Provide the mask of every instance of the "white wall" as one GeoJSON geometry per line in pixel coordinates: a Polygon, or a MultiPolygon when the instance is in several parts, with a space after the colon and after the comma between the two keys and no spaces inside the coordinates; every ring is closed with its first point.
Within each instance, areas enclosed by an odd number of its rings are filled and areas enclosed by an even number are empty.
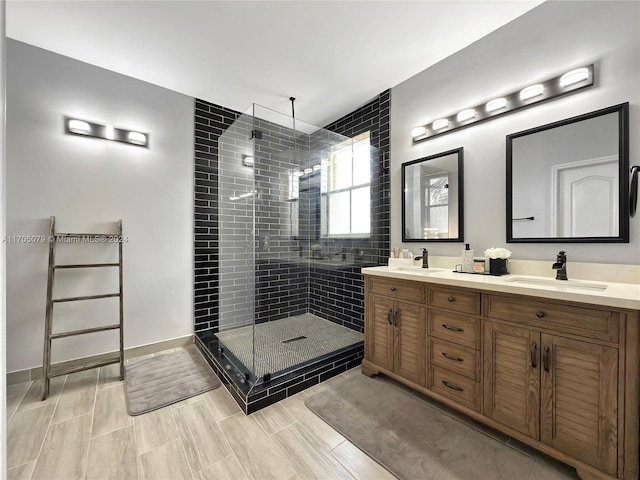
{"type": "MultiPolygon", "coordinates": [[[[465,181],[465,239],[478,254],[490,247],[508,247],[516,259],[554,260],[558,250],[567,250],[569,261],[623,264],[640,264],[640,215],[630,220],[630,244],[506,244],[505,212],[506,184],[505,135],[624,102],[630,101],[630,162],[637,165],[640,155],[640,136],[636,134],[640,120],[640,2],[574,2],[549,1],[461,51],[393,88],[391,106],[391,246],[401,246],[401,163],[463,146],[465,181]],[[410,131],[414,127],[487,101],[500,95],[590,63],[596,64],[596,85],[586,90],[535,106],[417,144],[412,146],[410,131]]],[[[459,255],[463,244],[429,244],[432,255],[459,255]]],[[[416,252],[423,244],[404,245],[416,252]]]]}
{"type": "MultiPolygon", "coordinates": [[[[124,244],[124,284],[125,348],[147,344],[193,334],[193,98],[12,40],[7,41],[7,235],[47,235],[50,215],[56,215],[60,231],[107,231],[114,228],[114,222],[121,217],[128,242],[124,244]],[[85,138],[64,134],[64,115],[150,133],[149,149],[98,139],[85,138]]],[[[46,244],[7,244],[7,371],[13,371],[40,366],[42,359],[48,251],[46,244]]],[[[56,306],[54,310],[54,330],[80,328],[94,322],[104,324],[117,322],[117,298],[92,302],[77,302],[56,306]]],[[[58,276],[54,296],[103,293],[117,291],[117,271],[94,270],[64,271],[58,276]]],[[[53,362],[107,352],[117,348],[117,333],[107,332],[54,341],[53,362]]],[[[114,259],[115,247],[102,245],[60,245],[60,262],[107,261],[114,259]]]]}
{"type": "MultiPolygon", "coordinates": [[[[6,374],[6,292],[5,286],[6,258],[4,245],[0,245],[0,393],[0,437],[0,473],[4,474],[6,470],[6,374]]],[[[5,0],[0,0],[0,237],[5,235],[5,217],[6,213],[5,194],[5,168],[6,164],[5,153],[5,75],[6,71],[5,58],[6,4],[5,0]]]]}

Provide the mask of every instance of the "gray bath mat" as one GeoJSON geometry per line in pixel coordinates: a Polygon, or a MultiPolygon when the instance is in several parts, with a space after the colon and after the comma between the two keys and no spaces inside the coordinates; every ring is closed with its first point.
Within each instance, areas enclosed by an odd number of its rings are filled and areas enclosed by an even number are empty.
{"type": "Polygon", "coordinates": [[[380,379],[372,379],[356,373],[343,381],[327,384],[324,390],[307,398],[304,405],[399,479],[406,480],[445,478],[484,480],[513,479],[577,479],[575,471],[569,467],[531,457],[455,418],[427,402],[380,379]]]}
{"type": "Polygon", "coordinates": [[[189,346],[177,351],[159,355],[130,363],[126,367],[125,389],[128,413],[133,416],[149,412],[219,387],[220,382],[209,366],[194,346],[189,346]]]}

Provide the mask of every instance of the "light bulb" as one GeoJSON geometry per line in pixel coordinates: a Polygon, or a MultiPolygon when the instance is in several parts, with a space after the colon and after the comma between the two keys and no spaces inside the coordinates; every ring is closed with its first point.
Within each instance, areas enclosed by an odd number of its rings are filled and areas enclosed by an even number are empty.
{"type": "Polygon", "coordinates": [[[432,126],[434,130],[439,130],[445,128],[449,126],[449,121],[446,119],[439,119],[435,121],[434,121],[432,125],[432,126]]]}
{"type": "Polygon", "coordinates": [[[418,137],[422,135],[426,134],[427,130],[424,126],[420,126],[422,127],[416,127],[411,130],[411,136],[414,138],[418,137]]]}
{"type": "Polygon", "coordinates": [[[498,98],[487,102],[486,107],[487,112],[492,112],[506,107],[508,101],[504,98],[498,98]]]}
{"type": "Polygon", "coordinates": [[[476,116],[476,112],[475,109],[467,109],[458,113],[456,118],[458,122],[463,122],[470,119],[474,118],[476,116]]]}
{"type": "Polygon", "coordinates": [[[144,133],[137,132],[132,131],[128,133],[128,138],[129,142],[138,145],[146,145],[147,141],[147,137],[144,133]]]}
{"type": "Polygon", "coordinates": [[[532,85],[525,88],[521,90],[520,95],[520,99],[524,101],[542,94],[544,90],[543,84],[535,84],[537,85],[532,85]]]}
{"type": "Polygon", "coordinates": [[[589,69],[586,67],[582,67],[568,72],[561,76],[560,81],[560,86],[565,87],[576,83],[589,78],[589,69]]]}
{"type": "Polygon", "coordinates": [[[74,119],[70,119],[68,122],[68,127],[69,131],[74,133],[86,135],[90,133],[91,127],[89,123],[85,121],[74,119]]]}

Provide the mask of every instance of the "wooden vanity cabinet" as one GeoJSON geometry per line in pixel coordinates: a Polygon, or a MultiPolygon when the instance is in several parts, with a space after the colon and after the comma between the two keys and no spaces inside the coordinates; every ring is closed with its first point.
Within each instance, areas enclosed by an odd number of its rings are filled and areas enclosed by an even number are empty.
{"type": "Polygon", "coordinates": [[[618,354],[617,349],[539,332],[532,329],[486,321],[484,325],[484,366],[485,370],[484,415],[611,475],[615,475],[617,466],[617,429],[618,409],[617,394],[618,372],[618,354]]]}
{"type": "Polygon", "coordinates": [[[425,385],[425,374],[426,362],[425,355],[426,331],[425,286],[395,281],[379,280],[370,282],[369,287],[376,294],[368,294],[365,306],[365,356],[369,361],[418,385],[425,385]],[[415,303],[398,299],[409,298],[415,300],[415,303]]]}
{"type": "Polygon", "coordinates": [[[370,375],[384,373],[469,416],[575,467],[581,478],[639,479],[639,400],[640,341],[638,312],[576,303],[547,300],[521,295],[492,293],[433,284],[367,276],[365,280],[365,358],[362,365],[363,373],[370,375]],[[396,308],[401,319],[398,325],[393,322],[396,308]]]}

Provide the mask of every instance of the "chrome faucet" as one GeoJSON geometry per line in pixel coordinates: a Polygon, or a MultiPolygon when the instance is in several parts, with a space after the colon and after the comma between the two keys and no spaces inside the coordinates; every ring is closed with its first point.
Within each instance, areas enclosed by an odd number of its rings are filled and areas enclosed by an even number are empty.
{"type": "Polygon", "coordinates": [[[422,258],[422,268],[429,268],[428,259],[428,251],[425,247],[421,250],[423,251],[422,258]]]}
{"type": "Polygon", "coordinates": [[[560,251],[557,256],[556,264],[555,262],[552,266],[552,269],[557,270],[556,280],[568,280],[566,269],[566,264],[567,260],[565,251],[560,251]]]}

